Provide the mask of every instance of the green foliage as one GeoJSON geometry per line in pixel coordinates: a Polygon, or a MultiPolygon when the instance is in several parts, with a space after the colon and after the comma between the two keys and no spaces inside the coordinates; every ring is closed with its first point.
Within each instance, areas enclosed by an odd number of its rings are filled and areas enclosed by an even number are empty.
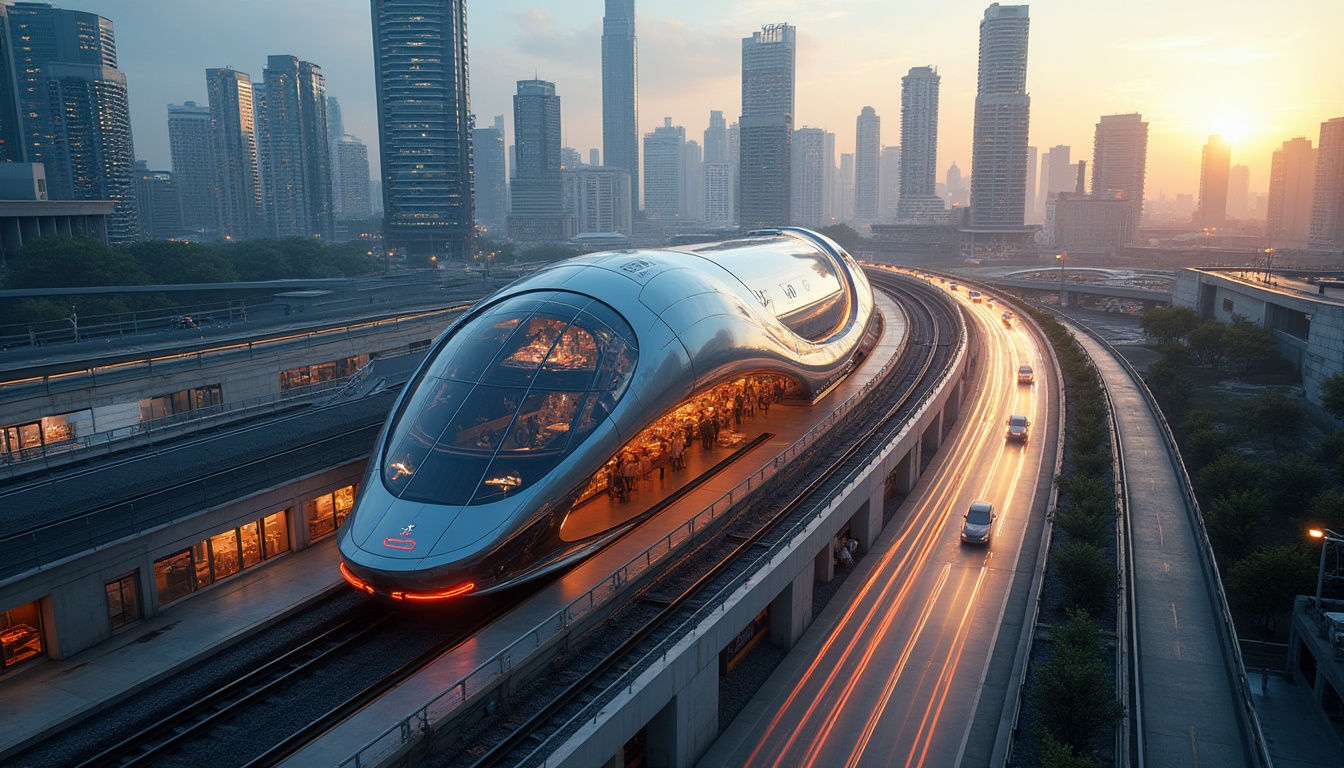
{"type": "Polygon", "coordinates": [[[860,253],[867,250],[865,239],[853,228],[847,224],[840,223],[816,230],[821,234],[833,240],[852,255],[860,253]]]}
{"type": "Polygon", "coordinates": [[[1338,419],[1344,419],[1344,373],[1338,373],[1323,380],[1321,384],[1321,396],[1323,409],[1338,419]]]}
{"type": "Polygon", "coordinates": [[[1209,536],[1219,560],[1226,563],[1239,561],[1246,556],[1257,542],[1255,537],[1269,514],[1270,500],[1262,490],[1234,491],[1218,497],[1203,509],[1204,519],[1209,536]]]}
{"type": "Polygon", "coordinates": [[[1319,464],[1309,457],[1301,454],[1291,454],[1283,458],[1270,468],[1268,488],[1273,507],[1281,512],[1295,513],[1308,507],[1311,502],[1326,486],[1328,481],[1325,472],[1319,464]]]}
{"type": "Polygon", "coordinates": [[[1188,471],[1196,474],[1204,467],[1231,451],[1240,442],[1234,433],[1209,428],[1187,433],[1181,452],[1188,471]]]}
{"type": "Polygon", "coordinates": [[[1051,554],[1051,567],[1065,588],[1065,602],[1071,608],[1078,608],[1093,614],[1100,612],[1113,603],[1116,583],[1116,572],[1109,559],[1098,547],[1085,541],[1072,541],[1051,554]]]}
{"type": "Polygon", "coordinates": [[[115,250],[94,239],[63,236],[48,236],[26,243],[18,257],[9,259],[5,287],[12,289],[77,287],[113,285],[145,285],[155,282],[134,258],[122,251],[115,250]]]}
{"type": "Polygon", "coordinates": [[[1090,751],[1079,754],[1074,752],[1072,748],[1055,739],[1048,730],[1042,729],[1037,737],[1040,748],[1040,768],[1102,768],[1102,763],[1094,752],[1090,751]]]}
{"type": "Polygon", "coordinates": [[[1262,628],[1273,634],[1276,630],[1280,621],[1290,611],[1296,595],[1314,593],[1317,564],[1301,546],[1290,544],[1276,544],[1262,547],[1232,566],[1229,576],[1229,583],[1237,599],[1255,618],[1262,628]]]}
{"type": "Polygon", "coordinates": [[[1203,364],[1217,368],[1221,365],[1226,355],[1225,340],[1226,325],[1214,320],[1204,320],[1191,330],[1188,336],[1190,350],[1191,354],[1203,364]]]}
{"type": "Polygon", "coordinates": [[[1296,399],[1288,397],[1278,390],[1266,390],[1261,392],[1248,410],[1247,421],[1255,436],[1266,438],[1277,452],[1283,444],[1299,439],[1307,423],[1307,416],[1304,408],[1296,399]]]}
{"type": "Polygon", "coordinates": [[[1272,332],[1268,328],[1264,328],[1244,317],[1234,315],[1233,321],[1224,332],[1224,344],[1226,356],[1237,368],[1243,374],[1276,358],[1277,348],[1272,332]]]}
{"type": "Polygon", "coordinates": [[[1193,382],[1181,372],[1181,368],[1172,360],[1170,355],[1165,355],[1149,366],[1144,376],[1144,380],[1166,415],[1173,420],[1181,418],[1188,406],[1193,390],[1193,382]]]}
{"type": "Polygon", "coordinates": [[[1054,651],[1050,659],[1038,667],[1035,701],[1043,724],[1050,734],[1074,755],[1086,755],[1092,752],[1091,742],[1108,728],[1113,728],[1123,715],[1107,672],[1107,665],[1102,661],[1099,633],[1085,611],[1070,612],[1067,623],[1053,632],[1054,651]]]}
{"type": "Polygon", "coordinates": [[[1264,471],[1260,465],[1239,454],[1229,453],[1220,456],[1199,471],[1195,478],[1195,484],[1201,494],[1211,498],[1241,491],[1251,491],[1257,489],[1264,480],[1264,471]]]}
{"type": "Polygon", "coordinates": [[[1186,307],[1153,308],[1142,317],[1141,326],[1147,335],[1156,339],[1159,343],[1166,344],[1186,338],[1200,322],[1196,311],[1186,307]]]}
{"type": "Polygon", "coordinates": [[[559,261],[579,255],[580,251],[575,248],[555,243],[547,243],[534,246],[523,250],[518,256],[519,262],[534,262],[541,261],[548,262],[559,261]]]}
{"type": "Polygon", "coordinates": [[[232,264],[215,250],[201,244],[162,240],[151,240],[122,247],[122,251],[136,261],[155,284],[215,283],[237,281],[237,274],[232,264]]]}

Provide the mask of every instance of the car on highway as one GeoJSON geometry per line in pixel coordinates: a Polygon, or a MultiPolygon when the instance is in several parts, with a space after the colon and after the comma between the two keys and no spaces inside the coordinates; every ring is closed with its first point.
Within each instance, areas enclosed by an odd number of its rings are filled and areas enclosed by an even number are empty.
{"type": "Polygon", "coordinates": [[[1020,365],[1018,371],[1018,384],[1032,384],[1034,381],[1034,371],[1030,365],[1020,365]]]}
{"type": "Polygon", "coordinates": [[[994,507],[991,503],[984,501],[973,501],[964,515],[964,520],[961,535],[961,541],[965,543],[982,544],[989,544],[992,534],[993,523],[997,519],[994,507]]]}
{"type": "Polygon", "coordinates": [[[983,299],[981,292],[974,290],[968,291],[968,296],[973,303],[980,303],[983,299]]]}
{"type": "MultiPolygon", "coordinates": [[[[1010,326],[1014,318],[1014,313],[1011,311],[1004,311],[1002,314],[1002,321],[1005,326],[1010,326]]],[[[1019,371],[1020,374],[1020,368],[1019,371]]]]}
{"type": "Polygon", "coordinates": [[[1005,433],[1005,439],[1009,441],[1023,442],[1027,442],[1029,437],[1029,429],[1030,423],[1025,415],[1019,414],[1012,414],[1007,421],[1007,429],[1005,433]]]}

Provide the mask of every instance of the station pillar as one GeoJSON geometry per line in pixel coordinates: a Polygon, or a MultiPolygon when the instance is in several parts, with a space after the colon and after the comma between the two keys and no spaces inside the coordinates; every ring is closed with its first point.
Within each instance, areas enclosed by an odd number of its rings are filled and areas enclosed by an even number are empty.
{"type": "Polygon", "coordinates": [[[715,741],[719,733],[718,712],[719,674],[716,656],[676,693],[674,697],[647,724],[646,756],[649,768],[692,768],[715,741]]]}
{"type": "Polygon", "coordinates": [[[771,602],[769,613],[770,618],[769,639],[774,645],[784,648],[792,648],[810,624],[812,619],[813,591],[815,564],[813,568],[805,568],[795,576],[792,582],[771,602]]]}

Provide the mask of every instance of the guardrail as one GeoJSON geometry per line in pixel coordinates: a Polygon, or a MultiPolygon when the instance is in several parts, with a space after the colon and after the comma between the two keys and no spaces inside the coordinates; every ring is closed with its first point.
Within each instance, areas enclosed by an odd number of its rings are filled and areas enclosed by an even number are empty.
{"type": "MultiPolygon", "coordinates": [[[[556,612],[454,684],[389,728],[339,764],[340,768],[374,766],[408,744],[421,732],[468,701],[474,693],[482,690],[558,636],[568,631],[575,621],[613,598],[623,585],[637,578],[665,556],[710,528],[711,524],[825,435],[867,397],[886,377],[902,356],[898,354],[889,359],[873,378],[829,415],[782,452],[768,465],[741,482],[714,502],[606,577],[601,583],[556,612]]],[[[927,409],[929,402],[948,374],[945,370],[936,387],[923,399],[911,423],[927,409]]],[[[965,351],[966,334],[963,326],[958,355],[965,351]]]]}
{"type": "Polygon", "coordinates": [[[1159,405],[1139,373],[1111,344],[1090,328],[1075,324],[1111,353],[1132,380],[1158,422],[1170,461],[1177,474],[1182,495],[1194,529],[1202,544],[1199,548],[1201,565],[1212,597],[1216,602],[1222,619],[1219,635],[1225,662],[1237,683],[1239,717],[1242,721],[1242,729],[1252,742],[1248,747],[1260,767],[1267,768],[1273,765],[1253,701],[1251,689],[1237,639],[1235,627],[1202,514],[1172,430],[1159,405]]]}

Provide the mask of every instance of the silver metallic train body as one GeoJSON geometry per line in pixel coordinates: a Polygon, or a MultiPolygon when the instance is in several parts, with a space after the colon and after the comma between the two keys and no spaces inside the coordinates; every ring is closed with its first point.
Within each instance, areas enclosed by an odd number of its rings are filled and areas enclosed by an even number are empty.
{"type": "Polygon", "coordinates": [[[680,250],[608,252],[561,261],[507,286],[478,303],[439,338],[399,398],[376,445],[354,509],[338,533],[342,573],[349,582],[375,596],[423,600],[491,592],[569,565],[595,551],[638,518],[576,541],[565,541],[560,530],[590,479],[644,427],[706,388],[748,374],[783,374],[815,402],[849,372],[874,339],[874,302],[871,288],[859,265],[833,241],[807,230],[785,228],[680,250]]]}

